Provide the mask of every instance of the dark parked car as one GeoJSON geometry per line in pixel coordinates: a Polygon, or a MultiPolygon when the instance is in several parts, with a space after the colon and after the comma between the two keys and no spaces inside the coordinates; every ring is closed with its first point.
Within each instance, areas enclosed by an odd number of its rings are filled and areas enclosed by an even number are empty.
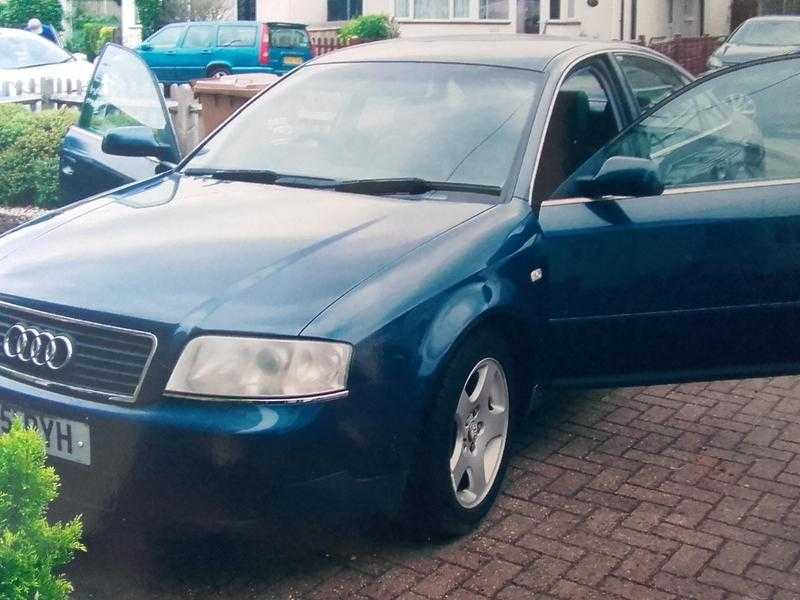
{"type": "Polygon", "coordinates": [[[707,67],[711,70],[717,69],[761,58],[800,52],[800,16],[769,16],[749,19],[739,26],[713,54],[709,59],[707,67]]]}
{"type": "Polygon", "coordinates": [[[305,25],[292,23],[261,23],[249,21],[233,22],[209,22],[172,23],[158,31],[148,38],[138,47],[138,51],[162,83],[183,83],[202,78],[220,75],[259,73],[272,73],[282,75],[313,57],[310,38],[305,25]]]}
{"type": "MultiPolygon", "coordinates": [[[[737,110],[748,97],[780,105],[800,92],[800,57],[757,61],[696,82],[660,102],[658,97],[688,81],[683,71],[652,52],[627,45],[547,38],[470,37],[441,40],[404,40],[352,47],[304,65],[263,93],[173,170],[42,217],[0,237],[1,420],[19,414],[38,426],[63,477],[63,494],[78,503],[145,521],[227,524],[265,517],[289,498],[293,518],[306,518],[298,499],[330,509],[342,503],[363,512],[404,510],[419,525],[440,534],[462,533],[480,521],[498,494],[516,425],[524,419],[540,389],[564,386],[606,386],[797,373],[800,363],[800,158],[796,134],[761,127],[758,112],[737,110]],[[732,85],[740,102],[728,101],[732,85]]],[[[175,158],[172,136],[154,83],[147,99],[137,77],[121,77],[141,95],[129,104],[121,87],[103,101],[93,85],[81,123],[99,128],[86,137],[110,154],[175,158]]],[[[142,68],[135,55],[112,45],[100,62],[114,62],[120,75],[142,68]]]]}

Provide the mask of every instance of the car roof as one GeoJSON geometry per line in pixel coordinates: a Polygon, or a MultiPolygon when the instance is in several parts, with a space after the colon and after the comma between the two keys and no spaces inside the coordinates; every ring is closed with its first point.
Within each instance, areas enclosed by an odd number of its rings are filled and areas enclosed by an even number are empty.
{"type": "MultiPolygon", "coordinates": [[[[254,26],[262,23],[258,21],[191,21],[189,22],[184,22],[174,23],[164,26],[177,25],[183,26],[188,25],[194,25],[198,24],[203,25],[223,25],[246,26],[254,26]]],[[[282,27],[307,28],[307,25],[299,23],[271,21],[266,23],[267,25],[277,27],[282,27]]]]}
{"type": "Polygon", "coordinates": [[[0,35],[21,37],[32,36],[36,36],[36,34],[25,30],[14,28],[0,28],[0,35]]]}
{"type": "Polygon", "coordinates": [[[771,15],[767,16],[763,16],[755,17],[748,19],[744,22],[761,21],[800,21],[800,15],[771,15]]]}
{"type": "Polygon", "coordinates": [[[588,39],[526,34],[474,35],[402,38],[351,46],[322,56],[314,61],[318,63],[390,61],[464,63],[529,69],[543,72],[551,62],[561,55],[566,54],[636,47],[618,42],[601,42],[588,39]]]}

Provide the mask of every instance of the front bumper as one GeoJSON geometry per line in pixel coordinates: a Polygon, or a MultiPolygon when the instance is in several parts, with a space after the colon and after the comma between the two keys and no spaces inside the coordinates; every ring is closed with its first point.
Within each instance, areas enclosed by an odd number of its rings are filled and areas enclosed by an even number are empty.
{"type": "Polygon", "coordinates": [[[73,398],[0,376],[0,397],[4,404],[26,411],[86,423],[91,430],[91,464],[87,466],[56,458],[49,459],[62,477],[62,502],[82,512],[97,512],[128,520],[208,527],[218,529],[282,516],[288,512],[392,512],[397,508],[405,478],[400,471],[388,471],[373,459],[368,436],[359,435],[358,413],[349,398],[316,404],[274,405],[250,403],[213,403],[165,398],[143,406],[106,404],[73,398]]]}

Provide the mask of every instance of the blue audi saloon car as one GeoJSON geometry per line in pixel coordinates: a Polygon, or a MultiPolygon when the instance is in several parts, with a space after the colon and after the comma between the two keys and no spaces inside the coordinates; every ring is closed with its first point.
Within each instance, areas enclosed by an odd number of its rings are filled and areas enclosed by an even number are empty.
{"type": "MultiPolygon", "coordinates": [[[[353,47],[308,62],[249,103],[180,163],[172,128],[153,77],[133,52],[111,45],[101,59],[77,128],[70,133],[64,152],[110,172],[132,158],[158,173],[48,214],[0,237],[0,423],[6,428],[16,414],[39,429],[63,478],[64,495],[82,507],[145,520],[225,525],[263,519],[289,498],[297,519],[305,515],[299,503],[346,504],[362,512],[400,512],[437,535],[467,532],[486,514],[499,492],[516,430],[544,389],[568,386],[604,386],[745,377],[800,372],[800,140],[792,98],[800,96],[800,57],[769,58],[695,81],[661,55],[627,44],[519,36],[400,40],[353,47]]],[[[92,178],[76,161],[72,177],[92,178]]]]}

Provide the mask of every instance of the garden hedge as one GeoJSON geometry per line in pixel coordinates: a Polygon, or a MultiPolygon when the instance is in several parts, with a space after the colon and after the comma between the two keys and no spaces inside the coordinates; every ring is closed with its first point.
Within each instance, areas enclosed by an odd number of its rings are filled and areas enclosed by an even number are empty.
{"type": "Polygon", "coordinates": [[[0,105],[0,205],[34,205],[45,208],[56,206],[59,200],[59,156],[66,130],[77,121],[77,112],[73,110],[52,110],[34,113],[19,105],[0,105]]]}

